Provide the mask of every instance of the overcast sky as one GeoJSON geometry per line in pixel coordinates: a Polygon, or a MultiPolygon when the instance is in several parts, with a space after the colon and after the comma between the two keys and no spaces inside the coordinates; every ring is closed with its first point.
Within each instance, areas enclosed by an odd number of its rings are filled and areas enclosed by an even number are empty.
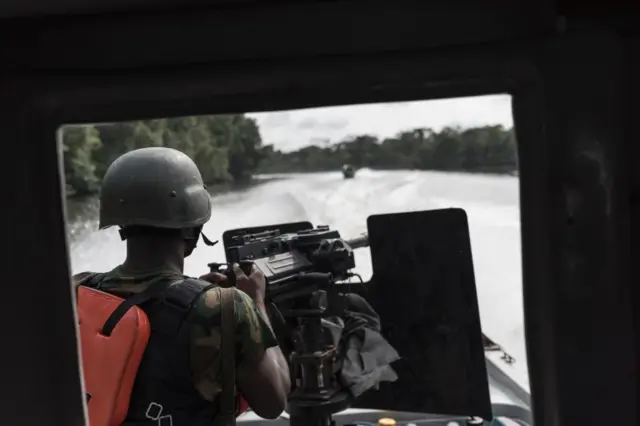
{"type": "Polygon", "coordinates": [[[507,95],[494,95],[478,97],[456,98],[442,100],[330,107],[262,113],[247,114],[258,120],[264,144],[273,144],[277,149],[288,151],[312,144],[335,143],[347,137],[367,133],[382,138],[392,136],[401,131],[419,127],[429,127],[439,131],[443,126],[456,125],[467,127],[489,124],[501,124],[505,126],[512,126],[511,97],[507,95]]]}

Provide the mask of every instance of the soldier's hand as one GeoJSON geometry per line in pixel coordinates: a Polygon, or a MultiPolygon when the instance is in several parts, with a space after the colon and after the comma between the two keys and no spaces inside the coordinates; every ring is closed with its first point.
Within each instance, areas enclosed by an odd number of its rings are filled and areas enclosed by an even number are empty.
{"type": "Polygon", "coordinates": [[[238,264],[234,264],[233,268],[236,278],[236,287],[244,292],[252,298],[256,304],[263,304],[265,296],[266,282],[264,275],[255,265],[252,265],[248,277],[238,264]]]}
{"type": "Polygon", "coordinates": [[[227,276],[221,273],[217,272],[210,272],[206,274],[199,277],[199,279],[215,284],[219,285],[221,287],[228,287],[230,284],[227,276]]]}

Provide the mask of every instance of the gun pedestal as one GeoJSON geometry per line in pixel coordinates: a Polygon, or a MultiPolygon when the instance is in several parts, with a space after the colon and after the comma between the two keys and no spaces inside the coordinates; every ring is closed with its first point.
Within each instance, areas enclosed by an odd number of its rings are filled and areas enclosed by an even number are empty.
{"type": "Polygon", "coordinates": [[[291,357],[292,378],[295,384],[295,389],[288,400],[288,411],[290,415],[290,425],[295,426],[332,426],[331,415],[347,408],[350,402],[349,395],[341,389],[334,371],[335,364],[337,359],[337,348],[327,336],[326,331],[322,325],[322,318],[327,312],[327,293],[322,290],[312,292],[307,309],[297,310],[298,327],[294,335],[294,344],[295,350],[291,357]]]}
{"type": "Polygon", "coordinates": [[[352,401],[347,392],[340,391],[327,400],[323,401],[316,400],[290,399],[288,405],[287,410],[290,416],[290,426],[334,426],[335,424],[332,418],[332,414],[342,411],[348,408],[352,401]]]}

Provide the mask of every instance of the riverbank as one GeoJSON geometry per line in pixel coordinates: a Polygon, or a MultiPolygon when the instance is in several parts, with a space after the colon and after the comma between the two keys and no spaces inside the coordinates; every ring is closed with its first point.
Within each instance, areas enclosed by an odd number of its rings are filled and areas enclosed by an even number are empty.
{"type": "MultiPolygon", "coordinates": [[[[469,169],[437,169],[399,168],[391,168],[371,167],[365,166],[361,168],[356,168],[356,171],[364,169],[375,171],[398,171],[396,172],[411,171],[438,172],[446,173],[467,174],[473,175],[478,174],[512,176],[518,177],[519,173],[518,169],[511,166],[486,166],[469,169]]],[[[280,171],[271,170],[265,171],[261,170],[255,176],[283,176],[289,174],[312,174],[342,171],[340,168],[322,168],[310,169],[308,168],[304,170],[297,170],[293,169],[286,171],[280,171]]]]}

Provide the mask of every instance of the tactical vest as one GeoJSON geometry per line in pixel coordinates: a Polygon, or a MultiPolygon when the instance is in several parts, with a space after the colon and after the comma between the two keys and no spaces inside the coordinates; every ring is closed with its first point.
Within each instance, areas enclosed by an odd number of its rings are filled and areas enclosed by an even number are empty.
{"type": "MultiPolygon", "coordinates": [[[[147,314],[151,327],[151,335],[136,377],[125,426],[212,426],[219,411],[218,405],[203,399],[193,385],[190,367],[189,323],[185,320],[193,303],[200,294],[216,286],[202,281],[188,278],[177,281],[167,280],[167,288],[161,296],[138,306],[147,314]]],[[[100,289],[100,282],[105,275],[98,274],[79,284],[100,289]]]]}

